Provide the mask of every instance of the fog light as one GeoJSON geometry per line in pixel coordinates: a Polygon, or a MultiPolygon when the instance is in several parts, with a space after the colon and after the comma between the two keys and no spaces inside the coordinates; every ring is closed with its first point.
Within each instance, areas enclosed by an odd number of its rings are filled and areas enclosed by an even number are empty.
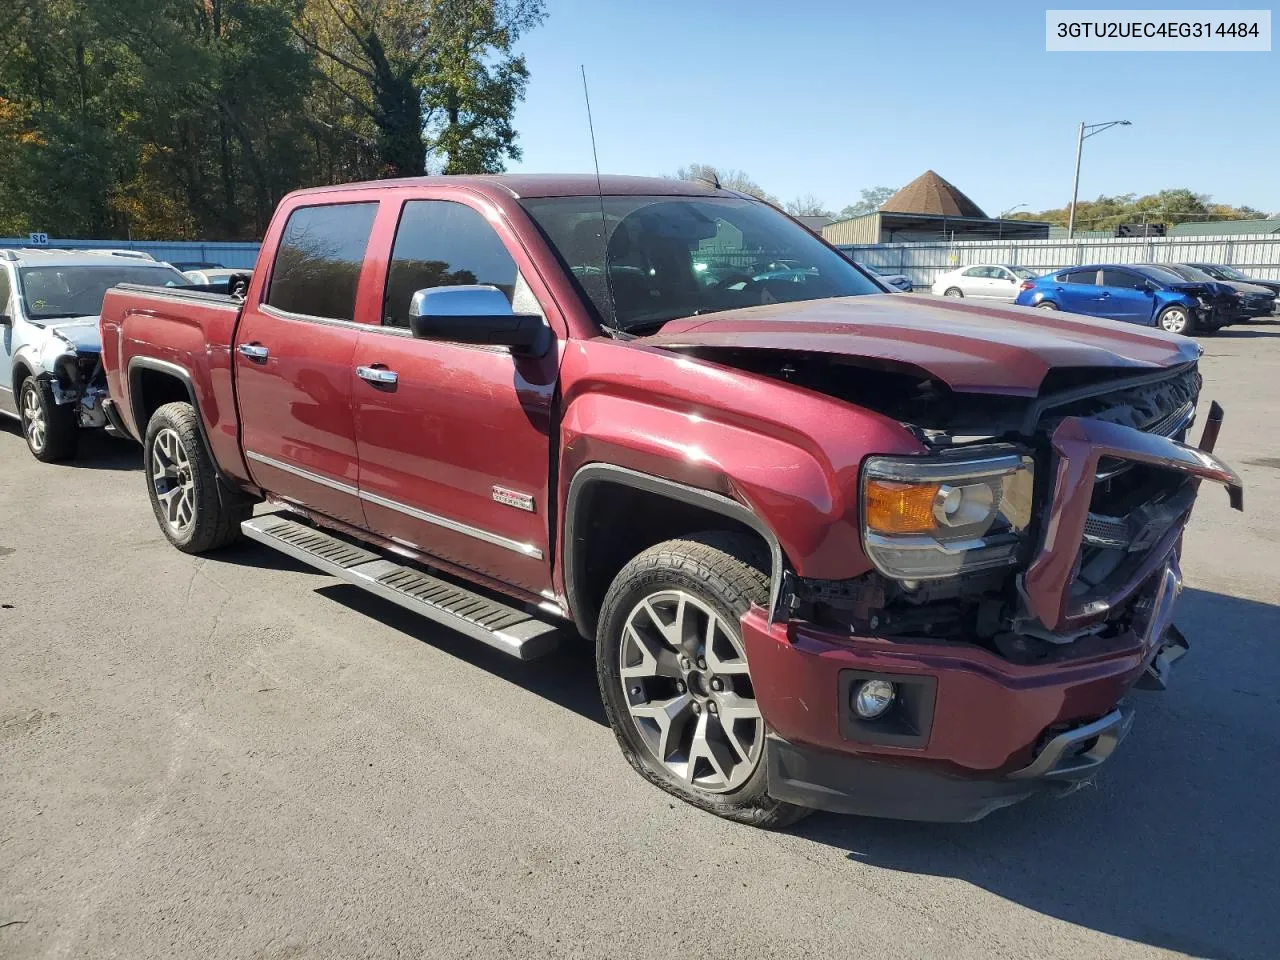
{"type": "Polygon", "coordinates": [[[866,680],[859,686],[854,697],[853,707],[858,716],[864,719],[875,719],[887,711],[895,699],[895,685],[888,680],[866,680]]]}

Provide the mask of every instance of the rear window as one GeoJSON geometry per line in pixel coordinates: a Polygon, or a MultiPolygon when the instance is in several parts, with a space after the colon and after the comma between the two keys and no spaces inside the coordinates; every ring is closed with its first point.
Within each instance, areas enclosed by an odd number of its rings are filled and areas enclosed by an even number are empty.
{"type": "Polygon", "coordinates": [[[266,301],[271,306],[291,313],[349,321],[353,320],[358,281],[378,204],[371,202],[348,204],[300,207],[290,215],[277,252],[266,301]]]}
{"type": "Polygon", "coordinates": [[[1059,275],[1060,282],[1078,284],[1093,285],[1096,283],[1097,273],[1097,269],[1082,270],[1072,271],[1065,274],[1059,275]]]}

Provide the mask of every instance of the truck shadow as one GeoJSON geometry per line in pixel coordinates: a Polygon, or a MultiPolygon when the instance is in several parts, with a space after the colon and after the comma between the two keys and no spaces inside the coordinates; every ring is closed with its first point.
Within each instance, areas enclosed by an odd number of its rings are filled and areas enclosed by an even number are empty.
{"type": "Polygon", "coordinates": [[[1041,913],[1117,937],[1170,950],[1226,960],[1280,957],[1280,924],[1275,913],[1275,892],[1280,889],[1280,818],[1275,816],[1280,774],[1280,607],[1199,590],[1185,591],[1177,620],[1192,642],[1192,655],[1182,660],[1167,693],[1133,693],[1139,715],[1132,734],[1100,776],[1098,785],[1061,800],[1036,800],[1002,811],[974,824],[923,824],[817,815],[799,824],[795,833],[846,852],[850,860],[884,870],[955,878],[1041,913]]]}
{"type": "Polygon", "coordinates": [[[319,588],[316,592],[378,622],[513,684],[603,726],[608,725],[597,684],[593,647],[568,626],[559,650],[546,657],[528,662],[515,659],[466,636],[437,625],[388,601],[346,583],[333,583],[319,588]]]}

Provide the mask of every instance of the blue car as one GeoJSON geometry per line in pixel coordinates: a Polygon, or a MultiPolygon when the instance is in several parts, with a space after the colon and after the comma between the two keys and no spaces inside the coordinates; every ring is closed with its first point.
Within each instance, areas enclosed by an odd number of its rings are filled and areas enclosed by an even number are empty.
{"type": "Polygon", "coordinates": [[[1217,282],[1189,281],[1159,266],[1102,264],[1067,268],[1023,283],[1014,303],[1049,310],[1059,310],[1120,321],[1159,327],[1168,332],[1189,335],[1194,332],[1214,330],[1230,322],[1239,312],[1238,296],[1228,288],[1217,282]]]}

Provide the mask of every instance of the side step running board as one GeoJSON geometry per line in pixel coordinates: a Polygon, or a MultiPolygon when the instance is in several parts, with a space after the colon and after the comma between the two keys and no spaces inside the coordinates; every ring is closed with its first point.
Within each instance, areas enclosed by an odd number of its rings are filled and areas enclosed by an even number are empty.
{"type": "Polygon", "coordinates": [[[536,618],[521,608],[505,605],[412,568],[388,560],[373,552],[279,515],[263,515],[241,523],[244,535],[342,580],[518,658],[529,661],[555,650],[561,630],[557,625],[536,618]]]}

